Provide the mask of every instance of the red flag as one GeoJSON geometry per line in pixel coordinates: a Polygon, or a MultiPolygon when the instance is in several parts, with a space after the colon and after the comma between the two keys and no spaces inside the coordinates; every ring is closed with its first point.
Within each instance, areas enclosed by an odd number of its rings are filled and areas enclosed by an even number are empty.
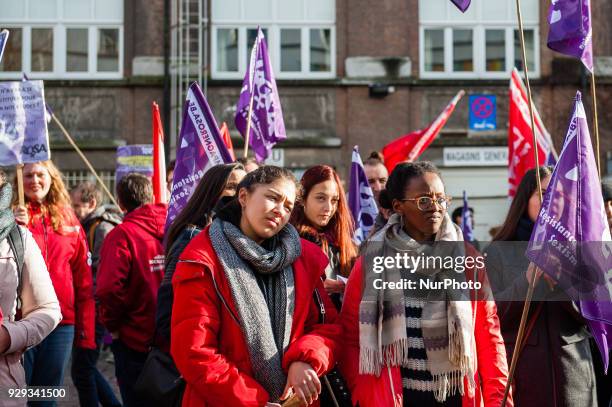
{"type": "Polygon", "coordinates": [[[154,102],[152,102],[153,140],[153,188],[155,203],[167,203],[167,198],[166,167],[165,162],[164,139],[163,129],[158,105],[154,102]]]}
{"type": "MultiPolygon", "coordinates": [[[[509,184],[509,196],[513,198],[520,182],[526,172],[535,167],[535,160],[533,150],[533,139],[527,94],[519,73],[515,68],[512,73],[510,84],[509,121],[508,136],[509,184]]],[[[546,165],[548,159],[557,157],[550,135],[546,129],[534,105],[533,108],[538,148],[539,165],[546,165]]]]}
{"type": "Polygon", "coordinates": [[[398,163],[406,161],[411,162],[417,159],[423,152],[433,141],[447,121],[454,110],[458,102],[463,96],[466,93],[461,89],[446,107],[442,113],[425,129],[418,130],[400,137],[392,141],[383,148],[382,153],[384,157],[385,165],[390,173],[398,163]]]}
{"type": "Polygon", "coordinates": [[[227,124],[224,121],[219,129],[224,143],[226,146],[230,154],[233,161],[235,161],[236,160],[234,152],[230,134],[227,124]]]}

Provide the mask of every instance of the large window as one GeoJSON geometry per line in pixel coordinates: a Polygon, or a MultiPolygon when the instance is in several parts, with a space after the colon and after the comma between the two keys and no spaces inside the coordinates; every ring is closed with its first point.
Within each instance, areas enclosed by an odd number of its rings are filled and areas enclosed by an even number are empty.
{"type": "MultiPolygon", "coordinates": [[[[419,0],[420,40],[420,76],[425,79],[458,78],[507,78],[509,73],[515,66],[522,71],[523,67],[517,24],[515,1],[473,0],[467,12],[463,15],[449,0],[419,0]]],[[[540,69],[539,62],[539,31],[538,27],[539,5],[538,0],[523,0],[521,6],[524,22],[527,59],[531,76],[538,77],[540,69]]]]}
{"type": "Polygon", "coordinates": [[[123,43],[123,0],[0,0],[0,27],[9,29],[10,33],[9,40],[0,67],[0,79],[18,79],[24,71],[31,79],[117,79],[122,77],[123,43]]]}
{"type": "Polygon", "coordinates": [[[223,0],[212,0],[212,77],[220,79],[238,79],[244,76],[251,48],[256,35],[257,24],[260,24],[266,38],[269,55],[277,78],[319,79],[324,78],[334,78],[336,74],[335,59],[335,0],[329,0],[223,0]]]}

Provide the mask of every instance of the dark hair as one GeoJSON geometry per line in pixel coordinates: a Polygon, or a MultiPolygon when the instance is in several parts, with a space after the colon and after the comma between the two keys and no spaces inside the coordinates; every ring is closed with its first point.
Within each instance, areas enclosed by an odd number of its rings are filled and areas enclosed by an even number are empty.
{"type": "Polygon", "coordinates": [[[340,272],[345,276],[349,275],[352,263],[357,254],[356,249],[352,241],[354,230],[354,225],[352,217],[339,176],[332,167],[325,165],[318,165],[308,169],[303,175],[300,182],[302,188],[300,197],[292,213],[290,221],[296,228],[301,236],[309,235],[317,237],[321,240],[323,252],[327,252],[328,238],[337,246],[339,253],[340,272]],[[337,184],[339,201],[336,211],[334,215],[321,233],[314,228],[306,216],[304,208],[304,204],[310,192],[315,185],[329,180],[333,181],[337,184]]]}
{"type": "Polygon", "coordinates": [[[183,210],[179,213],[170,226],[166,235],[166,253],[168,253],[174,242],[185,227],[191,224],[203,228],[207,226],[212,220],[212,213],[226,187],[229,177],[234,170],[244,170],[243,164],[238,163],[233,163],[229,164],[222,164],[211,167],[200,180],[198,184],[183,210]]]}
{"type": "Polygon", "coordinates": [[[381,164],[379,165],[384,165],[384,157],[381,153],[377,151],[373,151],[364,162],[364,165],[375,166],[381,164]]]}
{"type": "Polygon", "coordinates": [[[151,181],[147,176],[137,173],[130,173],[121,178],[116,187],[117,197],[120,204],[129,212],[145,204],[153,202],[153,189],[151,181]]]}
{"type": "MultiPolygon", "coordinates": [[[[456,217],[461,217],[463,213],[463,206],[459,206],[452,212],[451,219],[454,221],[456,217]]],[[[468,210],[472,215],[475,213],[473,208],[468,206],[468,210]]]]}
{"type": "Polygon", "coordinates": [[[248,164],[255,164],[259,166],[259,163],[252,157],[243,157],[238,159],[235,161],[242,164],[245,166],[248,164]]]}
{"type": "Polygon", "coordinates": [[[603,181],[601,182],[602,190],[602,195],[604,202],[606,202],[612,200],[612,181],[603,181]]]}
{"type": "Polygon", "coordinates": [[[84,203],[88,203],[95,199],[97,205],[101,205],[103,197],[102,192],[98,189],[96,184],[90,181],[85,181],[80,183],[73,187],[70,191],[70,196],[73,200],[73,194],[80,193],[80,202],[84,203]]]}
{"type": "MultiPolygon", "coordinates": [[[[521,181],[518,187],[514,198],[512,202],[505,220],[502,226],[493,239],[495,241],[508,241],[514,238],[520,219],[526,214],[529,200],[537,188],[536,170],[535,168],[526,172],[521,181]]],[[[538,170],[541,179],[542,179],[552,174],[553,167],[541,166],[538,170]]]]}
{"type": "Polygon", "coordinates": [[[421,161],[419,162],[403,162],[395,166],[387,181],[385,189],[381,191],[379,198],[381,206],[385,209],[392,209],[392,203],[394,199],[399,200],[403,199],[406,190],[412,178],[420,177],[428,173],[434,173],[441,177],[439,170],[432,162],[426,161],[421,161]]]}
{"type": "Polygon", "coordinates": [[[285,179],[293,183],[299,191],[299,185],[294,175],[290,170],[276,166],[264,165],[246,175],[236,188],[236,195],[223,206],[217,215],[221,219],[232,223],[237,226],[239,226],[241,214],[241,207],[238,198],[240,190],[245,189],[251,193],[257,185],[268,185],[280,179],[285,179]]]}
{"type": "Polygon", "coordinates": [[[176,164],[176,160],[171,160],[166,168],[166,175],[167,175],[172,171],[174,171],[176,164]]]}

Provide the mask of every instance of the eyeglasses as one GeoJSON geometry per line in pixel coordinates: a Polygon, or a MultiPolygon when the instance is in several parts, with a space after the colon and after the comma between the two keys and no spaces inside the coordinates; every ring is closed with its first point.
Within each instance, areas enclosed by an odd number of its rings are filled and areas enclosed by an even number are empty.
{"type": "Polygon", "coordinates": [[[416,201],[417,208],[422,211],[430,210],[433,206],[434,202],[443,209],[446,210],[451,202],[451,197],[446,196],[434,198],[427,196],[423,196],[415,198],[409,198],[401,199],[402,202],[407,201],[416,201]]]}

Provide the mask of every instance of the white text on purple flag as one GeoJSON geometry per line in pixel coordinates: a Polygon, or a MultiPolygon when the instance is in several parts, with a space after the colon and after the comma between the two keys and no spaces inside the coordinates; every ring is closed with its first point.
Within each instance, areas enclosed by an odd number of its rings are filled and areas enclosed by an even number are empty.
{"type": "Polygon", "coordinates": [[[211,167],[215,165],[223,164],[224,160],[214,139],[205,116],[196,101],[197,100],[191,89],[188,91],[188,102],[189,104],[187,108],[189,116],[192,121],[193,125],[197,132],[200,141],[208,157],[209,161],[208,166],[211,167]]]}

